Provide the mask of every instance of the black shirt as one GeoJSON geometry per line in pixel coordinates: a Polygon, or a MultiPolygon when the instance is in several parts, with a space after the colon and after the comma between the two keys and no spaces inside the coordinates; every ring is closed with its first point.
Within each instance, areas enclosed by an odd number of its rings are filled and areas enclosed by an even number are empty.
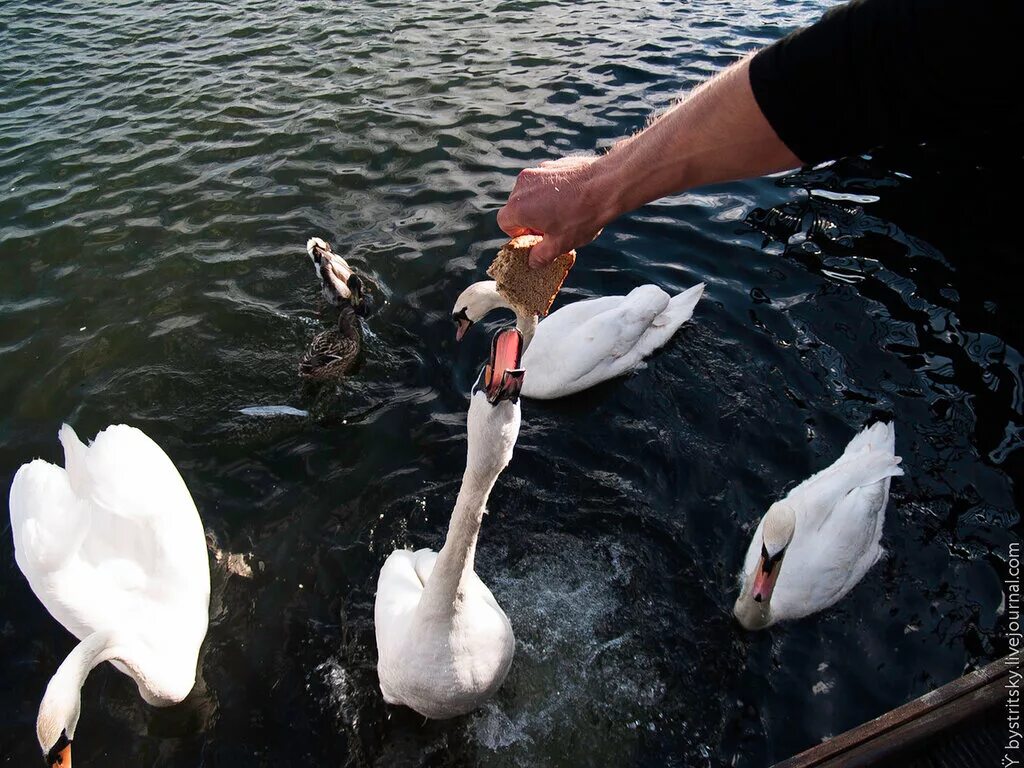
{"type": "Polygon", "coordinates": [[[829,10],[818,23],[792,34],[756,54],[750,65],[750,81],[759,107],[786,146],[805,163],[815,163],[884,146],[915,145],[923,142],[956,144],[996,141],[1019,148],[1024,136],[1021,52],[1024,47],[1024,0],[857,0],[829,10]]]}

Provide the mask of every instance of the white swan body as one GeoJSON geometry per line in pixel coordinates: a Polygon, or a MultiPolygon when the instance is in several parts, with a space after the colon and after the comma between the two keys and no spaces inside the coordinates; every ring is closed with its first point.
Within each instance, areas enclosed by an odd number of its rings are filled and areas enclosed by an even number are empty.
{"type": "MultiPolygon", "coordinates": [[[[673,297],[654,285],[639,286],[625,296],[606,296],[565,305],[538,323],[536,316],[517,316],[517,326],[524,334],[526,346],[522,366],[531,373],[524,382],[522,395],[536,399],[554,399],[574,394],[638,368],[646,357],[665,344],[692,315],[705,287],[702,282],[673,297]]],[[[452,317],[459,325],[459,339],[470,326],[495,308],[511,308],[499,294],[494,281],[481,281],[468,287],[456,301],[452,317]]]]}
{"type": "Polygon", "coordinates": [[[733,612],[746,629],[760,629],[783,620],[800,618],[829,607],[844,597],[864,576],[883,553],[880,543],[891,477],[904,475],[895,453],[895,433],[893,424],[877,423],[855,435],[838,461],[798,485],[781,501],[772,505],[757,527],[745,558],[741,579],[741,591],[733,612]]]}
{"type": "Polygon", "coordinates": [[[70,426],[64,425],[58,434],[66,455],[64,469],[38,459],[21,467],[12,482],[9,504],[16,560],[35,594],[54,618],[81,641],[53,676],[41,703],[37,727],[40,745],[52,764],[68,765],[80,704],[80,689],[90,669],[107,659],[136,682],[141,696],[151,705],[164,706],[182,701],[194,686],[199,649],[207,630],[210,591],[209,568],[204,531],[196,507],[179,473],[164,452],[140,430],[122,425],[107,427],[86,447],[70,426]]]}
{"type": "Polygon", "coordinates": [[[488,375],[497,383],[504,378],[501,373],[519,366],[519,341],[513,362],[495,362],[493,351],[491,365],[484,369],[472,396],[467,422],[468,439],[467,464],[444,546],[438,554],[426,549],[413,552],[398,549],[387,558],[379,576],[375,606],[375,620],[380,688],[386,703],[407,706],[428,718],[441,719],[462,715],[476,708],[498,690],[507,675],[514,654],[515,640],[509,620],[491,593],[474,571],[476,542],[489,494],[498,476],[510,460],[519,429],[521,409],[513,399],[518,393],[518,382],[505,390],[480,384],[488,375]]]}

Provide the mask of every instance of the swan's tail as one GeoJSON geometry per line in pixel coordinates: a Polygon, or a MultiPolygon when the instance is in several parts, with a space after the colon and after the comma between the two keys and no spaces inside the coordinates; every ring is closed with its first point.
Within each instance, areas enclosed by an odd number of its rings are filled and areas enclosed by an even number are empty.
{"type": "Polygon", "coordinates": [[[843,454],[834,466],[840,467],[842,471],[857,479],[857,485],[865,486],[893,476],[901,476],[905,473],[900,466],[901,458],[895,455],[895,439],[894,424],[879,422],[864,429],[851,440],[843,454]]]}
{"type": "Polygon", "coordinates": [[[705,284],[700,283],[675,296],[670,298],[664,310],[654,317],[649,327],[643,335],[636,347],[638,359],[642,359],[661,347],[669,341],[679,328],[692,317],[695,306],[703,295],[705,284]]]}
{"type": "Polygon", "coordinates": [[[705,283],[700,283],[670,298],[665,310],[655,318],[652,324],[655,327],[665,327],[670,329],[669,336],[675,332],[680,326],[691,318],[698,302],[702,297],[705,287],[705,283]]]}
{"type": "Polygon", "coordinates": [[[866,449],[882,451],[893,455],[895,451],[895,431],[893,422],[877,422],[859,432],[850,442],[844,452],[844,456],[852,455],[866,449]]]}

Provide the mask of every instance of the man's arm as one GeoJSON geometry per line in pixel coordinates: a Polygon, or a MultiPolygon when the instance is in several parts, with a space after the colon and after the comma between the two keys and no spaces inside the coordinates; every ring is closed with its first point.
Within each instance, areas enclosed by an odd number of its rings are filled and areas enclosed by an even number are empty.
{"type": "Polygon", "coordinates": [[[856,0],[828,11],[821,21],[778,42],[708,81],[638,134],[617,144],[600,158],[569,158],[522,171],[506,206],[498,213],[498,223],[508,234],[539,233],[546,237],[530,256],[534,266],[550,261],[560,252],[589,243],[613,218],[659,197],[709,183],[745,178],[864,151],[880,145],[913,144],[933,140],[959,147],[1011,136],[1015,142],[1024,128],[1019,100],[1019,57],[1012,39],[1024,23],[1024,1],[1014,0],[856,0]]]}
{"type": "Polygon", "coordinates": [[[572,157],[544,163],[538,168],[523,170],[507,203],[498,213],[498,225],[511,236],[530,232],[545,235],[531,254],[531,264],[537,266],[549,262],[559,254],[591,242],[605,225],[620,215],[666,195],[705,184],[765,174],[798,166],[800,161],[779,138],[758,107],[749,81],[749,58],[710,79],[636,135],[616,143],[608,154],[598,157],[572,157]]]}

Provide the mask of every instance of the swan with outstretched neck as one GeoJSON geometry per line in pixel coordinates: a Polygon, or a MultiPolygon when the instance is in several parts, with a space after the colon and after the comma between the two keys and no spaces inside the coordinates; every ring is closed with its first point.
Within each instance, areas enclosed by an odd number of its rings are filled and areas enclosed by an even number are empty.
{"type": "Polygon", "coordinates": [[[747,552],[741,576],[741,592],[734,606],[734,615],[747,630],[763,629],[779,621],[800,618],[829,607],[844,597],[864,576],[883,554],[880,543],[891,477],[903,475],[895,449],[894,425],[878,422],[855,435],[838,461],[798,485],[782,500],[773,504],[759,523],[747,552]]]}
{"type": "Polygon", "coordinates": [[[577,393],[640,367],[646,357],[668,342],[682,324],[691,318],[705,287],[702,282],[673,297],[654,285],[639,286],[625,296],[609,296],[574,302],[559,309],[541,321],[536,314],[525,314],[514,310],[499,292],[495,281],[480,281],[469,286],[456,300],[452,314],[458,341],[477,322],[495,309],[508,309],[516,312],[517,327],[524,336],[523,367],[531,372],[522,389],[523,396],[536,399],[554,399],[577,393]]]}
{"type": "Polygon", "coordinates": [[[167,455],[140,430],[124,425],[107,427],[87,447],[70,426],[64,425],[58,434],[66,455],[64,469],[39,459],[21,467],[11,486],[9,504],[16,560],[34,593],[54,618],[80,640],[49,681],[37,714],[37,737],[48,766],[69,767],[81,709],[81,690],[89,671],[106,660],[134,680],[143,699],[153,706],[168,706],[182,701],[194,687],[199,650],[207,630],[210,593],[209,568],[205,535],[196,507],[182,478],[167,455]]]}
{"type": "Polygon", "coordinates": [[[518,397],[524,374],[520,366],[522,335],[510,328],[494,336],[489,363],[482,370],[473,388],[467,422],[468,439],[466,468],[441,552],[397,550],[386,559],[379,577],[375,606],[375,620],[380,688],[386,703],[407,706],[428,718],[443,719],[468,713],[492,696],[505,680],[514,654],[515,640],[509,620],[491,593],[474,571],[476,544],[489,495],[500,473],[510,461],[521,423],[518,397]]]}

